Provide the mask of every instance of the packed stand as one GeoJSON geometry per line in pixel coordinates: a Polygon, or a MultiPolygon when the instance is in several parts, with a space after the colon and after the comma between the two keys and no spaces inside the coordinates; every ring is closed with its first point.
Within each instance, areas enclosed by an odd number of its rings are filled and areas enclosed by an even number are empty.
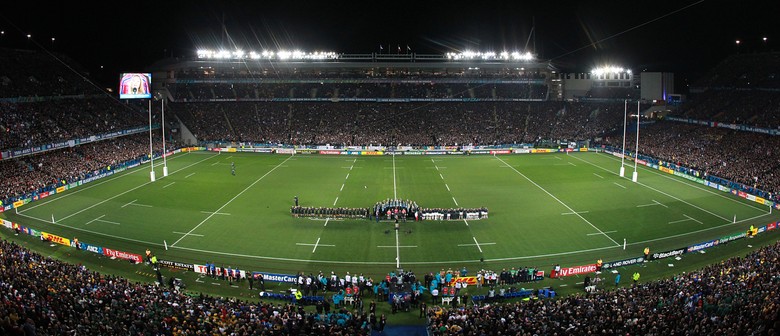
{"type": "Polygon", "coordinates": [[[776,294],[780,279],[780,242],[750,253],[744,258],[736,257],[694,272],[679,274],[673,278],[645,283],[582,295],[576,295],[556,300],[530,300],[513,303],[450,307],[444,306],[428,310],[429,331],[433,335],[564,335],[589,335],[593,334],[628,335],[776,335],[780,329],[780,295],[776,294]]]}

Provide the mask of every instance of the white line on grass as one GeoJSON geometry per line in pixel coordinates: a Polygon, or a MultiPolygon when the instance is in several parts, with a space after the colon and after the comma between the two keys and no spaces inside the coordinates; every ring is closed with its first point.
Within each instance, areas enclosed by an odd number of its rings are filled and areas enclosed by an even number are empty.
{"type": "Polygon", "coordinates": [[[624,188],[622,189],[627,189],[626,187],[622,185],[617,183],[618,182],[613,182],[613,184],[618,186],[619,187],[624,188]]]}
{"type": "Polygon", "coordinates": [[[443,179],[444,179],[442,174],[439,174],[442,180],[443,179]]]}
{"type": "Polygon", "coordinates": [[[190,177],[196,174],[197,173],[192,172],[194,173],[191,173],[189,174],[184,177],[185,179],[190,177]]]}
{"type": "Polygon", "coordinates": [[[589,213],[589,211],[581,211],[577,212],[573,212],[561,213],[561,215],[569,215],[580,214],[589,213]]]}
{"type": "Polygon", "coordinates": [[[475,237],[472,237],[480,253],[484,253],[483,252],[479,243],[476,239],[475,237]]]}
{"type": "Polygon", "coordinates": [[[333,206],[335,206],[337,202],[339,197],[336,197],[336,198],[333,203],[333,206]]]}
{"type": "Polygon", "coordinates": [[[415,248],[419,247],[415,245],[413,246],[392,245],[378,245],[377,248],[415,248]]]}
{"type": "MultiPolygon", "coordinates": [[[[142,169],[138,169],[129,172],[125,174],[116,174],[112,179],[111,177],[102,179],[100,179],[104,181],[90,183],[86,186],[80,186],[75,191],[70,191],[66,194],[60,197],[54,198],[48,198],[47,201],[32,205],[23,207],[21,211],[17,211],[20,213],[25,212],[46,204],[57,201],[81,192],[114,180],[127,176],[131,175],[140,171],[146,171],[142,169]]],[[[190,154],[190,152],[187,153],[170,159],[173,160],[190,154]]],[[[217,155],[214,155],[203,160],[196,162],[195,164],[205,160],[207,160],[217,155]]],[[[163,162],[159,164],[155,165],[155,167],[163,166],[163,162]]],[[[186,167],[181,169],[189,168],[189,166],[186,167]]]]}
{"type": "Polygon", "coordinates": [[[397,195],[396,176],[395,154],[395,153],[392,154],[393,173],[393,181],[394,195],[394,199],[398,199],[397,195]]]}
{"type": "MultiPolygon", "coordinates": [[[[602,234],[606,237],[616,245],[621,246],[619,243],[606,234],[601,230],[589,221],[576,212],[576,211],[563,202],[538,184],[516,169],[516,168],[512,167],[511,169],[531,183],[554,199],[569,210],[571,212],[602,234]]],[[[499,158],[505,165],[510,166],[504,160],[499,158]]]]}
{"type": "Polygon", "coordinates": [[[450,191],[451,191],[448,185],[446,183],[445,186],[449,192],[450,191]]]}
{"type": "MultiPolygon", "coordinates": [[[[189,234],[189,235],[193,236],[204,237],[204,235],[198,234],[191,234],[193,233],[189,234]]],[[[173,233],[178,234],[187,234],[183,232],[173,231],[173,233]]]]}
{"type": "MultiPolygon", "coordinates": [[[[585,234],[588,236],[599,235],[602,233],[589,233],[591,234],[585,234]]],[[[606,233],[614,233],[618,231],[605,231],[607,232],[603,232],[606,233]]]]}
{"type": "Polygon", "coordinates": [[[665,208],[669,208],[668,206],[655,200],[652,201],[659,205],[665,208]]]}
{"type": "Polygon", "coordinates": [[[645,207],[656,206],[659,204],[653,203],[649,203],[651,204],[645,204],[635,206],[638,208],[645,207]]]}
{"type": "Polygon", "coordinates": [[[129,204],[129,205],[141,207],[150,207],[150,208],[154,206],[151,205],[135,203],[131,203],[133,204],[129,204]]]}
{"type": "Polygon", "coordinates": [[[343,191],[344,185],[343,183],[340,189],[340,191],[343,191]]]}
{"type": "Polygon", "coordinates": [[[204,211],[199,211],[202,213],[208,214],[225,215],[232,215],[229,213],[216,212],[204,211]]]}
{"type": "MultiPolygon", "coordinates": [[[[60,221],[62,221],[73,216],[90,209],[94,207],[109,201],[113,199],[152,183],[151,181],[147,181],[147,182],[130,189],[126,191],[115,195],[111,197],[87,207],[80,210],[70,215],[60,218],[60,221]]],[[[212,158],[216,156],[213,156],[196,162],[184,167],[184,168],[180,169],[169,174],[169,176],[181,171],[194,165],[212,158]]]]}
{"type": "Polygon", "coordinates": [[[241,195],[263,179],[272,172],[281,166],[289,160],[293,156],[289,156],[288,158],[272,169],[267,172],[232,198],[219,208],[213,213],[207,217],[197,225],[184,235],[177,240],[169,246],[175,246],[179,242],[190,234],[212,217],[217,213],[218,213],[224,208],[241,195]]]}
{"type": "Polygon", "coordinates": [[[576,167],[577,165],[571,162],[568,162],[569,164],[576,167]]]}
{"type": "Polygon", "coordinates": [[[688,221],[692,221],[691,220],[690,218],[685,218],[687,219],[684,219],[673,221],[668,222],[668,224],[672,224],[684,222],[688,221]]]}
{"type": "Polygon", "coordinates": [[[164,189],[176,183],[177,182],[172,182],[162,187],[164,189]]]}
{"type": "MultiPolygon", "coordinates": [[[[711,215],[730,222],[731,220],[725,217],[719,215],[708,210],[702,208],[684,200],[657,189],[641,182],[637,182],[635,183],[652,190],[686,204],[711,215]]],[[[604,168],[582,159],[575,156],[571,156],[574,158],[609,172],[612,173],[612,172],[604,168]]],[[[629,177],[624,177],[627,179],[629,177]]]]}
{"type": "Polygon", "coordinates": [[[704,223],[696,219],[685,214],[682,215],[686,217],[687,217],[687,218],[696,222],[700,224],[702,224],[704,223]]]}
{"type": "MultiPolygon", "coordinates": [[[[665,173],[660,173],[653,169],[643,166],[639,166],[644,170],[654,174],[678,183],[684,184],[690,187],[701,190],[736,203],[756,209],[762,211],[767,211],[760,207],[755,206],[751,204],[742,202],[738,200],[728,196],[721,192],[716,192],[709,189],[711,188],[704,188],[700,186],[690,184],[684,181],[672,177],[665,173]]],[[[604,170],[604,168],[587,161],[581,159],[577,159],[582,161],[595,166],[604,170]]],[[[610,154],[608,158],[612,159],[613,158],[610,154]]]]}
{"type": "Polygon", "coordinates": [[[106,220],[98,219],[95,221],[99,222],[108,223],[108,224],[121,225],[120,223],[106,220]]]}
{"type": "Polygon", "coordinates": [[[455,205],[459,207],[459,205],[455,198],[453,197],[452,196],[453,202],[454,200],[455,205]]]}
{"type": "Polygon", "coordinates": [[[592,174],[602,179],[604,179],[604,177],[599,175],[595,173],[592,174]]]}
{"type": "MultiPolygon", "coordinates": [[[[476,244],[458,244],[457,246],[461,247],[476,246],[478,245],[476,244]]],[[[486,245],[494,245],[497,243],[493,242],[489,242],[491,243],[480,243],[478,244],[483,246],[486,245]]]]}
{"type": "Polygon", "coordinates": [[[123,208],[134,203],[134,202],[138,200],[136,199],[132,201],[125,204],[120,207],[123,208]]]}
{"type": "Polygon", "coordinates": [[[91,223],[96,221],[104,217],[105,216],[107,215],[102,215],[86,223],[85,225],[87,225],[91,224],[91,223]]]}

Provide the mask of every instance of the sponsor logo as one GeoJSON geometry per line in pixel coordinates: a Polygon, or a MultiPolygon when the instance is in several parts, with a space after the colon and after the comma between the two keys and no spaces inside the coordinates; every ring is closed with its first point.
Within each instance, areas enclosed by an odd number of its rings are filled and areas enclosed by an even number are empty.
{"type": "Polygon", "coordinates": [[[444,151],[426,151],[425,154],[428,155],[444,155],[447,153],[444,151]]]}
{"type": "Polygon", "coordinates": [[[44,239],[52,242],[55,243],[68,246],[71,246],[71,243],[69,239],[59,236],[44,232],[41,233],[44,239]]]}
{"type": "Polygon", "coordinates": [[[597,268],[597,264],[588,264],[590,265],[585,265],[570,267],[562,267],[560,271],[556,276],[568,276],[587,273],[595,272],[597,268]]]}
{"type": "Polygon", "coordinates": [[[56,188],[56,192],[59,193],[61,193],[65,191],[66,189],[66,187],[65,186],[61,186],[61,187],[56,188]]]}
{"type": "Polygon", "coordinates": [[[336,150],[322,150],[318,152],[320,153],[318,154],[325,155],[339,155],[343,152],[336,150]]]}
{"type": "Polygon", "coordinates": [[[464,283],[468,285],[476,285],[477,283],[477,278],[474,276],[467,276],[465,277],[461,277],[453,278],[450,283],[451,284],[448,285],[453,286],[457,283],[464,283]]]}
{"type": "Polygon", "coordinates": [[[262,274],[265,281],[281,282],[288,283],[297,283],[297,276],[293,275],[283,274],[277,274],[261,272],[252,272],[252,276],[256,278],[258,274],[262,274]]]}
{"type": "Polygon", "coordinates": [[[193,264],[182,263],[173,261],[163,260],[158,260],[159,264],[174,269],[193,271],[195,270],[195,268],[193,264]]]}
{"type": "Polygon", "coordinates": [[[739,239],[746,237],[746,233],[744,232],[738,234],[730,236],[727,236],[719,239],[719,242],[722,244],[726,243],[739,239]]]}
{"type": "Polygon", "coordinates": [[[716,246],[719,244],[719,240],[712,240],[714,241],[710,241],[691,246],[687,248],[687,253],[693,252],[716,246]]]}
{"type": "Polygon", "coordinates": [[[143,260],[141,256],[141,255],[126,252],[107,248],[104,248],[103,251],[105,256],[111,257],[128,260],[131,260],[137,263],[141,263],[143,260]]]}
{"type": "Polygon", "coordinates": [[[685,248],[680,248],[682,249],[678,249],[669,251],[654,253],[647,258],[650,260],[661,259],[680,255],[684,254],[686,250],[685,248]]]}
{"type": "Polygon", "coordinates": [[[383,151],[363,151],[359,153],[361,154],[359,155],[379,156],[383,155],[383,151]]]}
{"type": "Polygon", "coordinates": [[[407,151],[402,153],[405,155],[423,155],[423,152],[417,151],[407,151]]]}
{"type": "Polygon", "coordinates": [[[641,263],[644,261],[644,257],[637,257],[635,258],[634,258],[623,260],[618,261],[606,262],[602,264],[602,268],[604,269],[620,267],[633,265],[641,263]]]}
{"type": "Polygon", "coordinates": [[[511,152],[511,150],[492,150],[491,149],[490,154],[510,154],[511,152]]]}
{"type": "Polygon", "coordinates": [[[772,230],[776,229],[776,227],[777,223],[771,223],[767,225],[767,230],[772,230]]]}

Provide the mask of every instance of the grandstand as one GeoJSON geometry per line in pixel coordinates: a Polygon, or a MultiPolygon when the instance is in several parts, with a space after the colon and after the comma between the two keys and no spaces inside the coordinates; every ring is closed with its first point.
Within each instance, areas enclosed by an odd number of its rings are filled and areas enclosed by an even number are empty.
{"type": "MultiPolygon", "coordinates": [[[[465,53],[448,55],[299,53],[283,52],[240,55],[203,52],[191,59],[163,60],[150,66],[158,98],[153,105],[153,148],[150,154],[147,104],[119,101],[94,87],[79,67],[31,50],[0,50],[0,120],[0,196],[4,226],[2,247],[4,301],[0,305],[0,332],[21,334],[34,327],[41,335],[62,332],[93,334],[195,334],[197,329],[216,334],[370,334],[388,316],[412,325],[423,302],[432,304],[420,314],[430,334],[565,333],[640,334],[678,333],[709,334],[772,334],[776,331],[780,304],[772,290],[778,283],[776,223],[780,188],[780,159],[777,129],[777,83],[771,79],[776,54],[732,56],[701,80],[687,103],[671,113],[669,119],[643,119],[639,153],[629,153],[643,163],[642,177],[656,170],[681,177],[659,176],[651,187],[685,184],[686,188],[660,192],[687,194],[672,201],[639,206],[687,207],[679,228],[661,229],[630,217],[616,219],[635,221],[634,235],[664,249],[688,247],[683,260],[653,256],[645,269],[638,253],[619,252],[619,243],[598,226],[612,224],[604,218],[637,210],[632,206],[593,216],[570,209],[568,203],[594,201],[593,192],[569,187],[613,173],[599,169],[604,162],[616,167],[621,148],[625,99],[638,99],[637,78],[619,70],[616,84],[585,82],[569,86],[553,63],[539,61],[526,54],[465,53]],[[419,173],[405,181],[435,208],[448,208],[451,194],[430,190],[425,181],[454,176],[445,189],[463,187],[474,200],[494,192],[528,206],[495,204],[515,216],[505,223],[526,222],[519,214],[552,211],[556,218],[536,217],[527,221],[558,223],[559,216],[585,220],[614,251],[602,254],[623,265],[581,274],[604,281],[583,293],[579,277],[549,279],[553,264],[562,259],[567,273],[589,269],[606,247],[582,242],[582,237],[561,243],[559,232],[521,232],[523,241],[499,254],[481,251],[491,243],[476,241],[480,233],[498,241],[512,231],[489,232],[489,225],[501,227],[501,215],[494,215],[492,204],[456,204],[457,208],[491,207],[491,219],[453,229],[440,223],[392,232],[349,219],[300,218],[262,209],[264,205],[287,209],[289,201],[277,200],[278,191],[307,190],[304,199],[325,199],[322,186],[333,189],[331,178],[348,170],[365,190],[396,191],[397,156],[419,173]],[[329,252],[323,260],[310,257],[322,244],[301,243],[290,253],[255,259],[254,251],[280,250],[287,232],[281,226],[254,228],[256,217],[303,232],[320,219],[359,253],[329,252]],[[365,252],[362,233],[372,241],[395,240],[395,251],[415,246],[398,245],[398,235],[422,245],[435,235],[455,240],[466,229],[474,253],[433,246],[404,267],[396,254],[365,252]],[[212,166],[151,184],[131,174],[148,167],[151,157],[168,156],[176,173],[210,159],[212,166]],[[136,260],[151,241],[168,269],[122,263],[81,253],[118,247],[112,258],[136,260]],[[223,253],[204,253],[201,224],[234,215],[211,233],[228,242],[223,253]],[[474,279],[465,293],[434,298],[429,289],[449,277],[474,279]],[[294,279],[289,283],[264,282],[270,291],[246,290],[252,269],[267,276],[294,279]],[[244,298],[226,299],[163,287],[161,271],[167,279],[182,277],[194,291],[244,298]],[[96,213],[88,224],[69,222],[67,217],[91,214],[94,207],[128,196],[111,212],[96,213]],[[739,218],[695,224],[690,211],[709,212],[712,221],[732,205],[739,218]],[[201,269],[213,262],[244,271],[242,281],[201,269]],[[194,173],[209,177],[195,189],[177,195],[173,183],[184,184],[194,173]],[[163,217],[165,223],[138,221],[135,231],[117,222],[145,215],[163,217]],[[532,185],[504,190],[520,175],[545,192],[531,195],[532,185]],[[246,214],[223,210],[246,192],[246,214]],[[238,178],[227,183],[219,167],[238,163],[238,178]],[[109,276],[71,263],[84,263],[117,271],[122,277],[109,276]],[[355,154],[386,155],[358,168],[355,154]],[[309,154],[319,160],[303,164],[282,153],[309,154]],[[568,208],[566,213],[544,206],[549,195],[568,208]],[[162,211],[138,200],[139,196],[158,196],[162,211]],[[330,154],[348,155],[337,166],[327,163],[330,154]],[[214,204],[223,206],[206,213],[188,207],[214,204]],[[57,279],[48,287],[30,280],[52,276],[57,279]],[[447,167],[426,155],[440,154],[450,160],[447,167]],[[166,128],[167,153],[162,150],[160,126],[166,128]],[[623,283],[613,284],[612,270],[623,272],[623,283]],[[321,178],[327,182],[294,181],[301,176],[321,178]],[[687,265],[683,276],[666,264],[687,265]],[[168,114],[164,126],[158,118],[163,103],[168,114]],[[176,235],[154,229],[182,226],[176,235]],[[270,248],[245,245],[243,239],[253,239],[270,248]],[[642,280],[632,285],[630,275],[641,270],[642,280]],[[555,171],[585,165],[592,171],[555,171]],[[287,292],[288,286],[305,293],[301,299],[287,292]],[[368,311],[371,299],[380,303],[377,312],[368,311]],[[735,232],[755,223],[755,233],[735,232]],[[540,151],[557,154],[497,155],[540,151]],[[67,263],[44,256],[55,251],[67,263]],[[405,318],[392,314],[413,306],[405,318]],[[392,178],[382,171],[392,160],[392,178]],[[599,153],[573,153],[590,147],[599,153]],[[263,192],[251,193],[256,184],[263,185],[263,192]],[[245,234],[235,238],[226,227],[245,234]],[[222,187],[231,193],[223,203],[222,187]],[[98,224],[114,225],[100,232],[98,224]],[[276,154],[237,153],[243,150],[276,154]],[[335,305],[329,313],[322,302],[335,305]],[[253,229],[268,235],[258,239],[253,229]]],[[[366,207],[380,200],[365,191],[325,201],[346,209],[366,207]]],[[[644,194],[618,195],[615,189],[600,197],[614,202],[644,194]]],[[[648,111],[654,103],[642,100],[640,111],[648,111]]],[[[632,133],[625,148],[635,148],[632,133]]]]}

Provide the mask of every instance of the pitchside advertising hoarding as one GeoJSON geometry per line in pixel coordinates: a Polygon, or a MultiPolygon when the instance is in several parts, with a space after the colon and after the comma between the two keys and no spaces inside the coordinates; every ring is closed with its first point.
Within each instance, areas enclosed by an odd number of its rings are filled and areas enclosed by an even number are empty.
{"type": "Polygon", "coordinates": [[[151,86],[151,73],[124,73],[120,75],[119,90],[119,99],[152,99],[151,86]]]}

